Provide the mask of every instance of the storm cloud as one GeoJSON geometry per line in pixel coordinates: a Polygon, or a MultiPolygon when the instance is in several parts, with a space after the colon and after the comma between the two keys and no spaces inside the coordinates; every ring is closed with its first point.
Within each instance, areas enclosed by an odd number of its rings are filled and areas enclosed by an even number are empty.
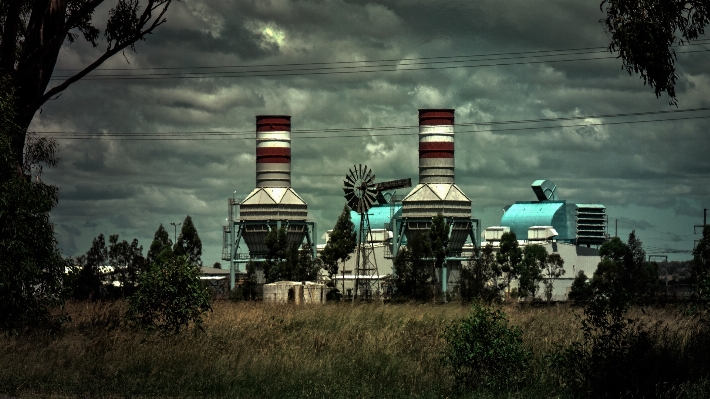
{"type": "MultiPolygon", "coordinates": [[[[52,134],[60,142],[60,166],[47,172],[45,180],[61,187],[60,205],[52,212],[60,243],[69,256],[85,252],[96,234],[117,234],[127,241],[135,237],[147,248],[158,225],[179,222],[190,213],[203,241],[205,264],[218,262],[228,198],[245,196],[254,188],[254,116],[264,114],[292,115],[292,187],[309,203],[309,213],[321,232],[331,227],[343,206],[342,177],[353,163],[370,165],[380,181],[410,177],[417,181],[417,108],[456,108],[456,181],[472,200],[473,210],[485,226],[499,224],[503,206],[519,200],[535,200],[530,185],[535,179],[550,179],[558,185],[560,198],[578,202],[598,202],[607,205],[611,231],[618,217],[621,236],[636,228],[642,240],[655,248],[692,249],[692,225],[701,223],[702,209],[710,204],[710,136],[706,131],[708,111],[619,118],[604,115],[667,111],[708,107],[710,48],[705,44],[678,49],[678,108],[669,106],[667,97],[656,98],[638,77],[621,70],[621,62],[602,50],[610,40],[599,21],[602,16],[597,3],[568,0],[533,2],[520,0],[450,1],[202,1],[188,0],[171,4],[166,23],[130,52],[112,58],[101,68],[130,69],[126,71],[97,71],[70,87],[59,99],[46,103],[30,128],[39,132],[96,132],[92,139],[67,139],[71,133],[52,134]],[[267,64],[279,69],[328,67],[320,63],[364,62],[338,65],[361,66],[376,60],[392,60],[390,71],[344,73],[262,76],[267,64]],[[211,140],[118,140],[101,133],[168,133],[172,132],[238,132],[233,137],[190,135],[211,140]],[[194,79],[96,79],[103,74],[179,73],[188,72],[211,72],[194,79]],[[440,57],[473,56],[490,61],[408,65],[408,63],[444,61],[440,57]],[[547,50],[602,49],[564,52],[561,56],[541,58],[547,50]],[[618,123],[691,117],[696,119],[642,123],[618,123]],[[355,130],[385,126],[402,127],[394,130],[355,130]],[[540,119],[552,120],[533,123],[499,123],[540,119]],[[228,72],[241,71],[240,77],[220,77],[228,72]]],[[[102,49],[78,42],[63,47],[54,76],[63,76],[93,60],[102,49]]],[[[108,6],[97,11],[97,19],[107,14],[108,6]]]]}

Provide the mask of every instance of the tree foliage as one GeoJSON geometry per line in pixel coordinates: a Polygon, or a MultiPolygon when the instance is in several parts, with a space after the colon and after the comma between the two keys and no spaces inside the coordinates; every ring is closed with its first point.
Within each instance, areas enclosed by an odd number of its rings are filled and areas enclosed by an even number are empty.
{"type": "Polygon", "coordinates": [[[349,260],[357,245],[357,234],[351,218],[350,209],[346,204],[339,216],[327,242],[320,255],[321,260],[328,273],[331,280],[338,272],[338,263],[344,263],[349,260]]]}
{"type": "Polygon", "coordinates": [[[429,259],[432,255],[431,246],[427,236],[420,234],[412,234],[409,238],[406,247],[400,249],[393,262],[395,296],[403,299],[428,300],[433,297],[433,293],[431,281],[432,273],[432,263],[429,259]]]}
{"type": "Polygon", "coordinates": [[[548,255],[547,250],[541,245],[535,244],[524,246],[522,260],[517,266],[517,272],[519,284],[518,291],[519,298],[525,298],[529,297],[534,299],[537,293],[539,284],[543,279],[542,272],[545,266],[548,255]]]}
{"type": "Polygon", "coordinates": [[[210,295],[199,279],[200,272],[199,267],[193,264],[187,256],[176,256],[171,254],[167,256],[162,256],[154,263],[149,266],[146,272],[140,274],[137,290],[129,299],[128,319],[140,328],[151,331],[156,330],[166,334],[177,334],[191,323],[201,328],[203,314],[211,310],[210,295]]]}
{"type": "Polygon", "coordinates": [[[510,294],[511,283],[513,279],[518,277],[519,264],[522,260],[522,252],[519,247],[517,238],[514,232],[506,232],[501,236],[500,247],[499,251],[497,255],[497,260],[500,265],[502,272],[505,273],[506,288],[510,294]]]}
{"type": "Polygon", "coordinates": [[[432,255],[434,258],[434,264],[435,268],[440,268],[444,266],[445,260],[448,254],[449,236],[449,227],[441,213],[437,213],[432,219],[429,232],[429,241],[432,255]]]}
{"type": "Polygon", "coordinates": [[[191,217],[188,214],[183,222],[181,231],[174,246],[173,251],[177,256],[185,255],[194,265],[201,266],[202,264],[201,258],[202,252],[202,243],[191,217]]]}
{"type": "Polygon", "coordinates": [[[557,253],[548,254],[543,271],[543,276],[545,288],[546,299],[549,303],[551,299],[554,286],[554,280],[565,274],[564,263],[564,259],[557,253]]]}
{"type": "Polygon", "coordinates": [[[155,233],[153,241],[151,243],[147,256],[147,263],[150,264],[157,262],[160,257],[167,257],[171,256],[173,252],[172,247],[172,242],[169,237],[169,234],[161,223],[158,229],[155,233]]]}
{"type": "Polygon", "coordinates": [[[591,299],[592,295],[592,290],[591,285],[589,279],[586,275],[583,270],[580,270],[575,277],[571,286],[570,291],[568,295],[568,299],[578,304],[585,303],[591,299]]]}
{"type": "Polygon", "coordinates": [[[446,344],[442,358],[443,364],[450,369],[458,386],[463,390],[477,389],[481,388],[497,391],[513,390],[523,384],[526,379],[525,371],[530,363],[532,353],[523,346],[522,337],[522,332],[519,328],[508,326],[508,321],[506,316],[502,311],[493,309],[474,303],[470,317],[454,323],[444,331],[444,337],[446,344]]]}
{"type": "MultiPolygon", "coordinates": [[[[633,375],[638,372],[638,361],[650,348],[651,343],[648,333],[637,320],[626,317],[627,312],[634,299],[643,293],[641,286],[635,279],[643,277],[645,255],[640,241],[632,230],[626,245],[617,236],[604,243],[600,249],[601,260],[595,272],[590,287],[591,291],[589,300],[585,304],[584,313],[585,317],[582,321],[583,341],[574,343],[561,354],[563,373],[572,386],[590,393],[595,397],[618,397],[629,392],[629,387],[634,381],[633,375]]],[[[579,274],[577,279],[581,280],[583,275],[579,274]]]]}
{"type": "Polygon", "coordinates": [[[105,295],[100,268],[108,264],[108,250],[106,246],[105,238],[103,234],[99,234],[99,236],[93,239],[92,245],[85,255],[77,259],[79,264],[80,269],[75,279],[71,283],[70,287],[73,298],[79,300],[96,300],[101,299],[105,295]]]}
{"type": "Polygon", "coordinates": [[[43,166],[56,166],[58,161],[56,154],[56,143],[51,140],[31,135],[27,137],[25,151],[18,154],[12,151],[13,140],[20,129],[15,122],[12,90],[7,88],[6,81],[0,81],[0,329],[16,332],[31,327],[52,326],[62,319],[52,316],[52,309],[63,304],[62,280],[67,262],[61,256],[48,213],[57,205],[59,188],[42,182],[43,166]]]}
{"type": "Polygon", "coordinates": [[[502,272],[494,254],[492,246],[490,244],[481,249],[476,248],[476,252],[473,258],[466,263],[462,265],[459,283],[459,294],[463,300],[477,300],[488,303],[500,300],[501,291],[504,289],[504,284],[500,282],[502,272]]]}
{"type": "Polygon", "coordinates": [[[17,92],[16,106],[17,112],[12,121],[20,128],[10,136],[10,149],[18,168],[22,168],[22,156],[26,142],[26,132],[36,111],[48,100],[58,95],[75,82],[81,79],[111,57],[127,48],[135,50],[134,43],[143,39],[165,21],[164,16],[172,0],[115,0],[115,6],[111,8],[105,21],[94,21],[94,12],[104,0],[15,0],[0,2],[0,28],[2,32],[0,39],[0,77],[8,78],[10,86],[17,92]],[[101,31],[97,26],[105,25],[104,36],[106,47],[104,52],[80,71],[70,76],[62,77],[62,82],[48,89],[58,57],[64,41],[74,42],[80,35],[95,47],[99,45],[101,31]]]}
{"type": "Polygon", "coordinates": [[[670,104],[677,104],[675,86],[678,76],[675,68],[676,54],[673,45],[686,43],[704,33],[704,29],[709,21],[710,4],[706,1],[684,0],[602,0],[600,8],[606,15],[602,21],[607,32],[611,34],[611,42],[608,47],[611,52],[617,52],[622,59],[623,67],[629,74],[638,73],[645,83],[653,88],[657,98],[665,91],[671,97],[670,104]]]}
{"type": "Polygon", "coordinates": [[[298,244],[289,243],[286,227],[281,227],[280,229],[272,228],[265,240],[265,244],[268,249],[266,259],[261,265],[266,283],[270,283],[278,281],[314,281],[317,277],[318,272],[320,268],[320,263],[312,257],[312,248],[307,244],[302,246],[300,250],[298,244]]]}
{"type": "Polygon", "coordinates": [[[120,294],[123,296],[132,294],[136,287],[139,274],[146,268],[146,261],[142,253],[143,247],[139,245],[138,240],[134,238],[130,244],[125,240],[119,241],[119,236],[115,234],[109,237],[108,256],[108,265],[112,267],[117,278],[120,284],[120,294]]]}
{"type": "Polygon", "coordinates": [[[701,300],[706,302],[710,300],[710,226],[705,225],[703,228],[702,237],[693,250],[693,259],[691,267],[691,276],[693,280],[695,289],[701,300]]]}

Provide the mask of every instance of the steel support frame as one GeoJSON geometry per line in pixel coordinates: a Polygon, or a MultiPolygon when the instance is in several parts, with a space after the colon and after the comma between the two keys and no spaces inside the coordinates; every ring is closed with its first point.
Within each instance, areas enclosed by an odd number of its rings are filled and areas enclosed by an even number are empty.
{"type": "Polygon", "coordinates": [[[306,225],[306,240],[310,247],[313,259],[317,258],[317,226],[315,222],[309,221],[276,220],[254,221],[236,220],[232,222],[230,246],[230,252],[231,256],[230,263],[230,289],[233,290],[236,285],[236,274],[240,272],[239,268],[239,264],[245,264],[251,261],[256,262],[262,262],[266,260],[265,258],[256,256],[239,256],[244,254],[238,252],[237,253],[245,226],[252,225],[264,225],[273,226],[275,223],[277,229],[291,225],[306,225]]]}
{"type": "MultiPolygon", "coordinates": [[[[404,218],[400,217],[394,219],[393,227],[392,250],[391,248],[392,258],[396,257],[403,243],[404,232],[406,228],[407,223],[430,223],[433,218],[404,218]]],[[[444,217],[445,222],[450,226],[449,235],[451,237],[451,230],[455,222],[470,222],[470,229],[467,233],[467,238],[470,238],[475,248],[480,248],[480,242],[478,237],[480,233],[480,219],[456,217],[444,217]]],[[[448,288],[447,286],[448,278],[448,272],[446,264],[450,261],[465,261],[471,258],[460,256],[447,256],[442,270],[442,278],[441,284],[442,294],[445,299],[448,288]]],[[[396,277],[395,271],[393,269],[393,277],[396,277]]]]}

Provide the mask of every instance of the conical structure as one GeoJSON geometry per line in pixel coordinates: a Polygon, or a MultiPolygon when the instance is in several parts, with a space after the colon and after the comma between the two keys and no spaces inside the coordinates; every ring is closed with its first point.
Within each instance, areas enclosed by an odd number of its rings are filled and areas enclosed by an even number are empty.
{"type": "MultiPolygon", "coordinates": [[[[454,109],[419,109],[419,182],[402,201],[402,219],[429,219],[439,213],[448,218],[460,218],[462,222],[453,222],[449,246],[450,251],[460,251],[471,228],[470,223],[462,220],[471,218],[471,201],[455,183],[454,109]]],[[[407,223],[405,234],[410,235],[430,229],[428,223],[407,223]]]]}
{"type": "MultiPolygon", "coordinates": [[[[291,187],[291,117],[282,115],[256,116],[256,188],[239,204],[239,213],[243,226],[242,237],[247,245],[252,258],[262,256],[268,252],[264,242],[269,230],[280,222],[297,221],[305,222],[307,218],[307,204],[291,187]]],[[[302,242],[307,232],[305,224],[285,224],[289,244],[297,245],[302,242]]]]}

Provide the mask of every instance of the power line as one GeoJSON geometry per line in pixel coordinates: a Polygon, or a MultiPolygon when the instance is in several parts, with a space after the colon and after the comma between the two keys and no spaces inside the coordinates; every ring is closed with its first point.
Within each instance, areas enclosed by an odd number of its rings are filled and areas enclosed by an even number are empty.
{"type": "MultiPolygon", "coordinates": [[[[197,69],[246,68],[250,67],[254,68],[296,66],[328,65],[341,65],[371,63],[411,61],[453,59],[501,56],[520,55],[525,56],[519,58],[528,58],[527,54],[543,54],[557,53],[559,54],[550,54],[556,56],[577,54],[572,52],[596,50],[594,52],[605,52],[609,49],[606,47],[599,46],[597,47],[591,47],[548,50],[538,50],[515,52],[476,54],[447,56],[423,57],[416,57],[392,59],[368,60],[341,61],[325,62],[292,63],[270,64],[238,65],[204,66],[176,67],[154,67],[132,68],[98,68],[93,71],[129,71],[152,70],[174,70],[197,69]]],[[[703,39],[693,42],[681,47],[701,45],[710,43],[710,39],[703,39]]],[[[81,69],[64,69],[58,68],[53,71],[62,71],[79,72],[81,69]]]]}
{"type": "MultiPolygon", "coordinates": [[[[102,134],[92,135],[88,132],[83,135],[74,134],[73,136],[55,137],[56,139],[67,140],[72,140],[106,138],[110,140],[125,141],[131,140],[136,141],[141,141],[166,140],[164,141],[179,140],[194,141],[199,140],[203,141],[232,139],[238,133],[231,133],[211,132],[209,133],[200,133],[200,135],[206,135],[226,137],[227,138],[218,138],[192,137],[184,138],[179,136],[185,134],[169,133],[133,133],[133,137],[118,137],[127,135],[131,133],[118,134],[114,133],[110,134],[102,134]],[[138,134],[144,135],[141,137],[134,137],[138,134]]],[[[458,131],[457,133],[495,132],[512,131],[538,130],[577,127],[598,126],[658,122],[686,120],[710,118],[710,115],[689,117],[657,119],[638,121],[630,121],[608,122],[570,125],[564,126],[549,126],[494,129],[482,131],[476,130],[470,130],[458,131]]],[[[299,139],[351,138],[405,136],[410,136],[417,133],[409,133],[370,134],[368,135],[342,135],[300,136],[299,139]]],[[[255,139],[252,131],[251,136],[240,138],[255,139]]],[[[40,132],[46,134],[48,132],[40,132]]]]}
{"type": "MultiPolygon", "coordinates": [[[[648,111],[632,113],[603,114],[568,117],[547,118],[520,120],[511,120],[484,122],[470,122],[457,124],[457,126],[479,126],[502,125],[524,123],[532,123],[577,120],[607,118],[620,117],[654,115],[659,114],[673,114],[691,112],[706,111],[710,110],[710,107],[695,108],[675,110],[648,111]]],[[[50,131],[36,132],[43,134],[84,134],[93,135],[97,134],[118,135],[149,135],[172,134],[203,134],[207,135],[211,134],[250,135],[254,135],[254,130],[248,131],[187,131],[165,132],[121,132],[99,133],[76,132],[64,131],[50,131]]],[[[405,130],[419,127],[417,125],[403,125],[399,126],[363,127],[335,128],[313,129],[292,129],[291,134],[315,133],[336,132],[369,131],[405,130]]]]}
{"type": "MultiPolygon", "coordinates": [[[[107,75],[96,75],[84,77],[81,81],[92,80],[148,80],[181,79],[226,78],[280,77],[293,76],[345,74],[385,72],[440,70],[460,68],[473,68],[497,66],[528,65],[550,63],[611,59],[619,57],[611,55],[612,56],[563,59],[480,64],[472,65],[437,66],[406,68],[402,68],[398,65],[372,66],[355,66],[288,69],[266,70],[256,70],[237,72],[196,72],[175,74],[171,73],[141,74],[107,75]],[[342,70],[344,69],[357,69],[355,70],[342,70]]],[[[710,51],[709,49],[678,52],[680,53],[693,53],[710,51]]],[[[64,80],[70,76],[53,77],[49,80],[64,80]]],[[[459,62],[469,62],[467,61],[455,61],[459,62]]],[[[433,64],[431,63],[421,63],[422,64],[433,64]]]]}

